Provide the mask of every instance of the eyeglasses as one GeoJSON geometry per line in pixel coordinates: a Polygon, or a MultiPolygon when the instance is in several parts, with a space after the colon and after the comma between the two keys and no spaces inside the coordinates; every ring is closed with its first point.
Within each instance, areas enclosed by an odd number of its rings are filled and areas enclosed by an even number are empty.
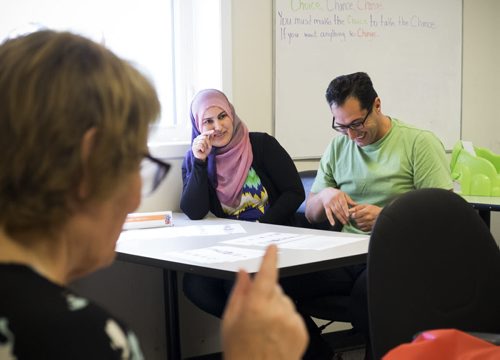
{"type": "Polygon", "coordinates": [[[363,128],[365,123],[373,108],[373,106],[370,106],[370,107],[367,114],[364,118],[363,120],[355,121],[348,125],[336,125],[335,122],[335,117],[333,117],[332,124],[332,128],[337,131],[341,133],[346,134],[348,130],[348,129],[355,130],[359,130],[363,128]]]}
{"type": "Polygon", "coordinates": [[[140,166],[140,172],[142,180],[142,196],[146,196],[150,195],[158,188],[161,183],[165,178],[170,169],[170,165],[154,157],[149,154],[145,154],[140,166]]]}

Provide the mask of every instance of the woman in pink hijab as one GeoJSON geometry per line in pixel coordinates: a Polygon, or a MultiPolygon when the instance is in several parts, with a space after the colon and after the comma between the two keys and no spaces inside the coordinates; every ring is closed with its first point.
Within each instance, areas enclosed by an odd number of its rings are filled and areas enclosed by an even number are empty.
{"type": "MultiPolygon", "coordinates": [[[[295,212],[303,201],[305,196],[302,184],[292,159],[275,138],[265,133],[249,132],[246,126],[236,114],[233,107],[224,94],[217,90],[210,89],[199,92],[191,103],[192,145],[185,157],[182,169],[184,187],[180,207],[192,219],[200,219],[206,216],[209,211],[219,217],[286,225],[295,225],[295,212]]],[[[221,318],[233,281],[186,273],[183,279],[183,289],[185,294],[196,306],[213,315],[221,318]]],[[[322,339],[318,329],[308,315],[302,314],[311,340],[303,359],[326,359],[334,356],[329,347],[322,339]]],[[[285,292],[290,291],[292,296],[302,297],[314,293],[304,283],[310,280],[292,277],[286,284],[280,282],[285,292]]],[[[310,282],[311,286],[320,287],[317,282],[310,282]]]]}
{"type": "Polygon", "coordinates": [[[295,212],[303,201],[305,196],[302,184],[292,159],[275,138],[265,133],[249,132],[246,126],[235,113],[234,108],[223,93],[214,89],[208,89],[199,92],[194,98],[191,105],[192,145],[185,158],[182,169],[183,181],[183,190],[180,207],[191,219],[202,219],[210,210],[215,216],[220,217],[277,224],[292,224],[295,212]]]}

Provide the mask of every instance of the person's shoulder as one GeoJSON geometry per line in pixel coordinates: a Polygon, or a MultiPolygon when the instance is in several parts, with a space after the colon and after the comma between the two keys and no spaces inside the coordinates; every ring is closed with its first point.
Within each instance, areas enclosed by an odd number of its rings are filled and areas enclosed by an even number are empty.
{"type": "Polygon", "coordinates": [[[249,136],[252,141],[252,139],[259,140],[270,138],[274,138],[274,137],[265,132],[249,132],[249,136]]]}
{"type": "Polygon", "coordinates": [[[393,129],[397,129],[398,131],[411,132],[419,132],[423,131],[423,130],[409,123],[404,122],[396,118],[391,117],[391,120],[393,129]]]}
{"type": "Polygon", "coordinates": [[[352,141],[351,141],[347,135],[343,135],[339,134],[338,135],[333,137],[329,143],[327,147],[327,150],[333,151],[337,152],[350,149],[352,145],[356,144],[352,141]]]}
{"type": "Polygon", "coordinates": [[[279,145],[279,141],[273,136],[265,132],[249,132],[250,141],[252,145],[252,147],[259,146],[275,145],[279,145]]]}
{"type": "Polygon", "coordinates": [[[75,318],[79,321],[102,319],[110,316],[107,312],[84,297],[76,294],[68,288],[64,287],[52,282],[35,272],[32,268],[22,265],[0,265],[0,273],[3,279],[7,280],[3,286],[6,291],[5,296],[0,297],[0,306],[6,313],[11,314],[11,318],[16,321],[25,321],[29,322],[31,319],[39,321],[46,326],[50,324],[57,326],[60,320],[63,323],[75,318]],[[36,301],[26,301],[31,298],[36,293],[36,301]]]}
{"type": "Polygon", "coordinates": [[[89,300],[69,291],[64,294],[67,307],[59,309],[59,314],[57,318],[52,318],[49,323],[51,325],[44,329],[46,325],[42,325],[40,329],[53,333],[52,341],[55,342],[51,345],[56,347],[63,343],[70,343],[74,345],[67,348],[68,358],[72,358],[77,355],[80,358],[111,358],[119,357],[125,359],[133,358],[132,354],[136,355],[141,354],[139,343],[134,333],[129,330],[125,324],[105,309],[89,300]],[[74,341],[75,338],[79,340],[74,341]]]}
{"type": "Polygon", "coordinates": [[[22,287],[17,282],[17,288],[8,290],[8,295],[0,297],[0,307],[3,311],[0,317],[4,322],[5,330],[18,344],[29,343],[29,347],[18,346],[14,355],[20,358],[36,358],[40,357],[56,359],[69,358],[73,359],[96,358],[112,358],[113,354],[119,353],[123,354],[140,351],[136,343],[134,334],[127,330],[126,326],[105,310],[84,297],[77,295],[67,288],[54,284],[35,273],[28,267],[12,267],[6,271],[1,271],[3,275],[10,273],[17,279],[24,279],[22,287]],[[35,293],[37,298],[32,298],[35,293]]]}
{"type": "Polygon", "coordinates": [[[0,298],[0,308],[7,312],[18,313],[24,313],[27,317],[32,316],[36,316],[45,314],[64,305],[64,299],[62,295],[65,289],[43,277],[28,266],[19,264],[0,264],[0,275],[3,281],[2,288],[5,292],[0,298]],[[25,301],[33,296],[33,294],[37,294],[37,302],[25,301]]]}
{"type": "Polygon", "coordinates": [[[83,328],[90,330],[94,330],[95,334],[87,334],[87,336],[96,336],[96,339],[105,335],[105,339],[111,339],[111,341],[120,340],[119,338],[125,338],[128,331],[127,326],[109,312],[100,306],[85,298],[70,291],[68,291],[62,295],[65,297],[66,307],[64,310],[65,316],[62,320],[66,326],[73,327],[77,331],[83,328]]]}
{"type": "Polygon", "coordinates": [[[411,124],[406,123],[392,117],[393,127],[398,131],[404,136],[406,136],[410,139],[415,140],[437,140],[436,135],[430,130],[417,127],[411,124]]]}

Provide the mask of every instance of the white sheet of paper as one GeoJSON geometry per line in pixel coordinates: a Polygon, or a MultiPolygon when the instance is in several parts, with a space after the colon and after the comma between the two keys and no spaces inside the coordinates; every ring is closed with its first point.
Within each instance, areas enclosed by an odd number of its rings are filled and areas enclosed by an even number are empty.
{"type": "Polygon", "coordinates": [[[159,228],[137,229],[132,230],[128,230],[122,231],[119,238],[118,243],[126,241],[128,242],[137,241],[169,238],[178,236],[175,227],[161,227],[159,228]]]}
{"type": "Polygon", "coordinates": [[[246,233],[246,230],[239,224],[227,224],[223,225],[201,225],[181,226],[177,226],[157,228],[143,229],[122,231],[118,243],[123,240],[131,241],[138,240],[162,239],[166,238],[186,236],[206,236],[225,235],[241,233],[246,233]]]}
{"type": "Polygon", "coordinates": [[[189,250],[184,251],[170,252],[164,254],[163,257],[167,258],[182,259],[192,262],[203,263],[219,263],[241,261],[264,256],[264,250],[259,250],[249,249],[227,246],[212,246],[212,247],[189,250]]]}
{"type": "Polygon", "coordinates": [[[178,236],[208,236],[225,235],[242,233],[246,233],[246,230],[239,224],[225,224],[221,225],[194,225],[179,227],[177,230],[179,231],[178,236]]]}
{"type": "Polygon", "coordinates": [[[350,237],[318,236],[314,236],[310,235],[303,238],[281,244],[278,247],[282,248],[300,250],[323,250],[340,246],[347,244],[365,239],[364,237],[350,237]]]}
{"type": "Polygon", "coordinates": [[[308,235],[290,233],[268,232],[263,234],[254,235],[228,240],[222,241],[222,243],[233,245],[254,246],[267,246],[271,244],[279,245],[290,241],[299,239],[303,238],[308,235]]]}

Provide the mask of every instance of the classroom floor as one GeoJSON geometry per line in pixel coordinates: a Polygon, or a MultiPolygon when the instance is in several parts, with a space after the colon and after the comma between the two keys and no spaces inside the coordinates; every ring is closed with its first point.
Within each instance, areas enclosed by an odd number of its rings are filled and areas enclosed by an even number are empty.
{"type": "MultiPolygon", "coordinates": [[[[337,350],[332,360],[365,360],[365,350],[363,342],[359,335],[354,335],[354,337],[350,331],[339,331],[328,333],[323,335],[328,342],[337,350]]],[[[222,360],[221,352],[216,354],[210,354],[202,356],[192,357],[185,360],[222,360]]]]}
{"type": "MultiPolygon", "coordinates": [[[[350,350],[336,353],[332,360],[365,360],[365,349],[357,349],[355,350],[350,350]]],[[[213,354],[197,357],[192,357],[185,360],[222,360],[221,353],[217,354],[213,354]]]]}
{"type": "Polygon", "coordinates": [[[365,350],[363,349],[358,349],[356,350],[352,350],[339,353],[338,353],[334,356],[333,360],[364,360],[365,358],[365,350]]]}

